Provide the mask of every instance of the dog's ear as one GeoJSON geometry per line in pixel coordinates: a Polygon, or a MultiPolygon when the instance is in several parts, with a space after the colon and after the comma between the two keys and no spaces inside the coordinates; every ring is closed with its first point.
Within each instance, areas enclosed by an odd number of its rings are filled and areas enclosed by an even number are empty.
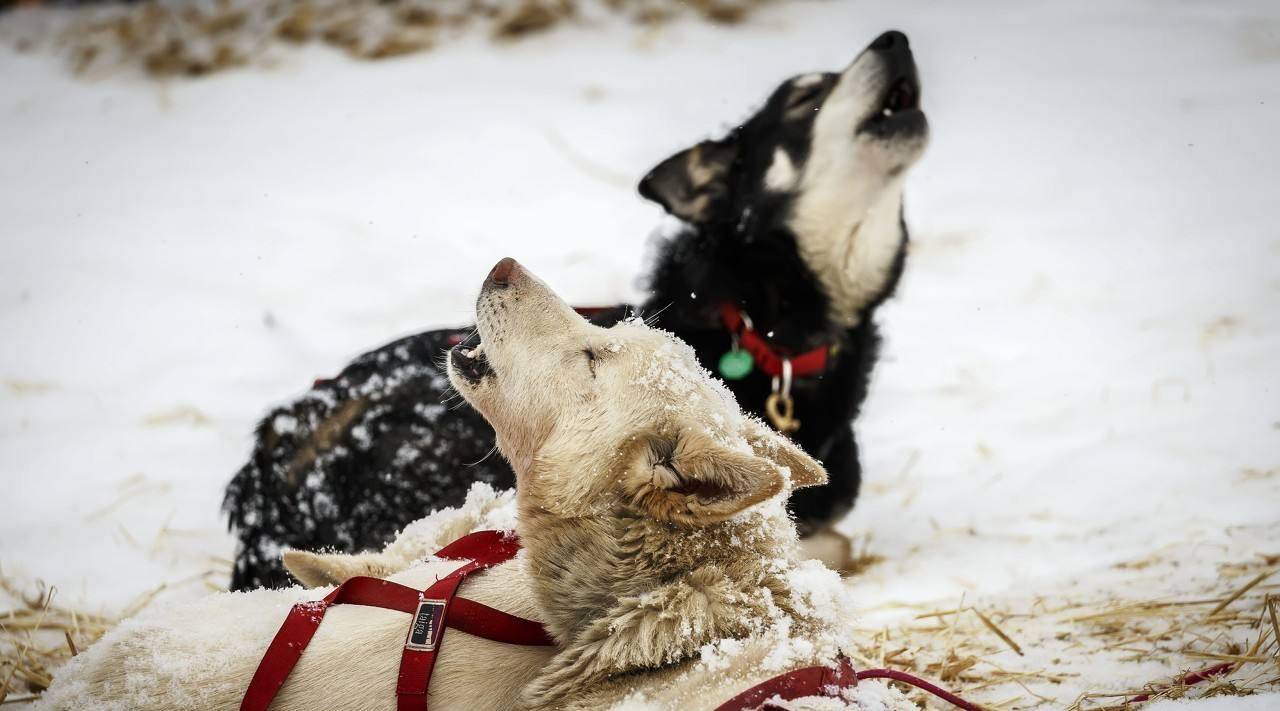
{"type": "Polygon", "coordinates": [[[709,222],[728,207],[730,191],[728,179],[731,168],[738,155],[738,143],[734,135],[717,141],[708,140],[675,154],[658,164],[641,181],[638,187],[642,197],[660,204],[669,214],[695,224],[709,222]]]}
{"type": "Polygon", "coordinates": [[[366,554],[356,555],[335,553],[325,554],[296,550],[287,550],[282,555],[282,561],[288,572],[304,586],[309,588],[340,584],[353,577],[360,576],[381,577],[389,572],[376,554],[366,554]]]}
{"type": "Polygon", "coordinates": [[[788,470],[793,489],[826,484],[829,477],[823,466],[803,451],[789,439],[778,433],[757,419],[749,417],[743,432],[756,455],[769,459],[788,470]]]}
{"type": "Polygon", "coordinates": [[[783,475],[778,465],[769,459],[731,447],[698,430],[688,428],[673,436],[655,435],[637,440],[623,483],[633,505],[656,519],[686,526],[702,526],[722,521],[781,492],[784,485],[783,475]]]}

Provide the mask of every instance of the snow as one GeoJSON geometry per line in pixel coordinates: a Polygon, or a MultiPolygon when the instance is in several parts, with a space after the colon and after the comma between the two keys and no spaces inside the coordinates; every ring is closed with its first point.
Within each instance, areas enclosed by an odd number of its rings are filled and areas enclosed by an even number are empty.
{"type": "MultiPolygon", "coordinates": [[[[277,66],[162,84],[128,76],[81,82],[48,56],[0,53],[0,482],[0,564],[6,577],[56,584],[61,602],[111,611],[165,582],[165,599],[190,599],[223,582],[231,544],[218,511],[222,487],[247,455],[257,417],[365,349],[428,326],[468,321],[477,284],[498,257],[514,254],[574,304],[632,301],[659,212],[634,195],[633,182],[656,161],[744,116],[784,76],[841,66],[884,27],[907,30],[920,60],[933,143],[908,180],[906,206],[914,244],[901,290],[879,315],[887,341],[858,430],[866,475],[863,498],[844,526],[885,559],[845,585],[867,627],[898,621],[909,603],[941,608],[961,598],[998,603],[1055,595],[1177,596],[1220,583],[1223,567],[1275,553],[1280,534],[1280,240],[1271,215],[1280,174],[1279,6],[1266,1],[1174,5],[1147,1],[1121,4],[945,5],[894,2],[796,3],[768,7],[739,29],[683,22],[653,33],[611,21],[504,45],[466,37],[436,52],[362,64],[321,48],[283,52],[277,66]],[[1151,568],[1114,567],[1156,556],[1151,568]]],[[[1162,666],[1132,670],[1083,661],[1084,687],[1121,687],[1170,673],[1162,666]]],[[[1198,701],[1192,708],[1262,709],[1272,697],[1198,701]]]]}
{"type": "Polygon", "coordinates": [[[1276,699],[1273,695],[1263,695],[1250,697],[1218,697],[1206,699],[1182,700],[1162,700],[1145,707],[1145,711],[1183,711],[1187,709],[1194,711],[1269,711],[1275,707],[1276,699]]]}

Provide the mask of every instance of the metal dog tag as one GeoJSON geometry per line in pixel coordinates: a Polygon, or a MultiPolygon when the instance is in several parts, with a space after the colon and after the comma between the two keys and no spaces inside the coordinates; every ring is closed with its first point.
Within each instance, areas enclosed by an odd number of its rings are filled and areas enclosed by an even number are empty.
{"type": "Polygon", "coordinates": [[[439,599],[425,599],[420,601],[413,617],[412,622],[405,645],[406,649],[431,652],[436,650],[444,625],[444,614],[447,602],[439,599]]]}

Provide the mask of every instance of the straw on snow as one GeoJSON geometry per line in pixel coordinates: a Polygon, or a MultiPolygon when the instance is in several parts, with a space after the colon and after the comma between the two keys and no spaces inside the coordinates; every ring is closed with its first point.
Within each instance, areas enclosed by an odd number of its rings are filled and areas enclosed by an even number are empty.
{"type": "Polygon", "coordinates": [[[29,50],[50,43],[65,53],[76,72],[109,71],[122,67],[138,67],[153,76],[197,76],[270,59],[271,49],[283,44],[323,43],[362,59],[380,59],[429,50],[467,28],[479,27],[496,40],[516,39],[591,15],[616,14],[643,25],[655,26],[685,14],[724,24],[739,23],[757,6],[770,0],[221,0],[201,2],[144,0],[134,3],[83,8],[54,15],[10,12],[8,33],[0,21],[0,36],[10,34],[19,49],[29,50]]]}
{"type": "Polygon", "coordinates": [[[1145,702],[1171,698],[1245,695],[1266,691],[1280,691],[1280,596],[1264,584],[1276,571],[1276,560],[1267,558],[1242,565],[1242,569],[1264,567],[1244,584],[1216,589],[1191,599],[1130,600],[1034,598],[1020,610],[998,610],[984,603],[985,610],[963,603],[943,609],[920,612],[899,625],[869,631],[854,660],[862,666],[893,666],[929,676],[990,709],[1047,707],[1083,711],[1135,708],[1145,702]],[[1115,666],[1107,678],[1134,678],[1141,668],[1125,666],[1157,662],[1172,672],[1131,688],[1100,689],[1096,679],[1082,669],[1092,662],[1115,666]]]}
{"type": "MultiPolygon", "coordinates": [[[[847,650],[858,667],[893,667],[926,676],[991,709],[1066,708],[1075,711],[1134,708],[1143,702],[1169,698],[1235,695],[1280,690],[1280,586],[1272,578],[1280,559],[1269,557],[1221,568],[1238,577],[1250,576],[1244,584],[1214,581],[1192,595],[1161,599],[1126,599],[1049,594],[1019,603],[985,601],[917,612],[896,625],[865,630],[857,649],[847,650]],[[1100,689],[1098,679],[1147,679],[1146,683],[1100,689]],[[1138,664],[1158,662],[1166,672],[1154,673],[1138,664]],[[1103,673],[1089,673],[1089,663],[1110,665],[1103,673]]],[[[27,595],[0,571],[0,591],[12,601],[14,608],[0,611],[0,704],[32,699],[46,688],[62,663],[97,640],[120,620],[141,610],[168,586],[158,586],[117,617],[89,614],[58,604],[53,589],[41,586],[27,595]]],[[[211,588],[220,573],[212,570],[195,578],[211,588]]],[[[876,559],[863,544],[860,551],[870,561],[876,559]]]]}
{"type": "Polygon", "coordinates": [[[24,592],[21,586],[0,571],[0,601],[13,606],[7,609],[0,607],[0,705],[32,700],[50,686],[57,668],[100,638],[120,621],[141,611],[166,589],[194,581],[200,581],[213,590],[221,589],[210,581],[225,576],[223,571],[211,570],[184,581],[160,585],[135,600],[118,616],[95,614],[56,604],[57,589],[37,583],[34,592],[24,592]]]}

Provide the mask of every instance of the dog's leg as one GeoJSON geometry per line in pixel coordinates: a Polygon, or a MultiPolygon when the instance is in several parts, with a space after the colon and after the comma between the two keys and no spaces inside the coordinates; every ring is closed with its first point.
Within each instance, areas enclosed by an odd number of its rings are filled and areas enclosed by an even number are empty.
{"type": "Polygon", "coordinates": [[[851,573],[852,553],[852,543],[848,537],[838,532],[832,527],[827,527],[800,541],[800,552],[802,558],[817,559],[829,568],[845,575],[851,573]]]}

